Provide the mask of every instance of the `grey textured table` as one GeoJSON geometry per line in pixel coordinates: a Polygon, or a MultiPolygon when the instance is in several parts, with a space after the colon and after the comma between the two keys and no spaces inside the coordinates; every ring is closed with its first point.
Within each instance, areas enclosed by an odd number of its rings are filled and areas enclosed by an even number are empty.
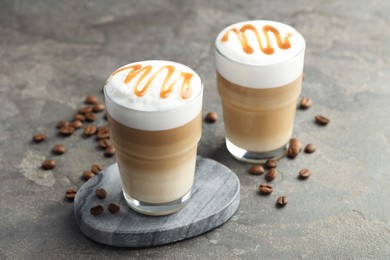
{"type": "Polygon", "coordinates": [[[0,159],[0,259],[126,259],[130,258],[167,259],[284,259],[365,258],[388,259],[390,252],[390,180],[389,176],[390,140],[390,59],[389,1],[322,1],[302,0],[287,4],[283,1],[128,1],[20,1],[2,0],[0,4],[0,141],[1,148],[0,159]],[[131,61],[147,59],[170,59],[186,64],[200,73],[205,85],[204,105],[203,112],[214,110],[221,116],[221,109],[216,90],[212,43],[219,30],[233,22],[257,18],[277,20],[293,25],[305,36],[307,43],[304,89],[302,95],[311,97],[315,103],[308,111],[298,111],[294,133],[302,142],[316,144],[318,151],[310,155],[302,154],[294,160],[282,159],[278,165],[279,175],[273,183],[275,191],[269,196],[261,196],[255,191],[263,176],[250,176],[247,172],[249,165],[238,162],[231,158],[224,146],[224,133],[222,119],[213,124],[204,124],[198,154],[222,163],[236,172],[241,184],[241,202],[237,212],[227,223],[208,233],[177,243],[146,249],[119,249],[95,243],[83,235],[72,216],[73,204],[63,199],[65,189],[71,186],[80,187],[83,183],[79,176],[93,163],[112,164],[116,159],[104,157],[93,141],[82,137],[80,132],[68,138],[57,137],[54,126],[59,119],[68,119],[82,103],[84,96],[91,94],[101,95],[101,88],[108,75],[118,67],[131,61]],[[43,172],[39,167],[42,160],[51,156],[50,149],[56,142],[63,142],[69,151],[57,158],[57,168],[43,172]],[[320,112],[332,120],[326,128],[313,124],[313,117],[320,112]],[[39,131],[45,132],[49,137],[43,144],[31,144],[31,136],[39,131]],[[298,169],[309,167],[313,173],[307,181],[296,179],[298,169]],[[285,208],[274,207],[278,195],[287,195],[290,201],[285,208]]]}

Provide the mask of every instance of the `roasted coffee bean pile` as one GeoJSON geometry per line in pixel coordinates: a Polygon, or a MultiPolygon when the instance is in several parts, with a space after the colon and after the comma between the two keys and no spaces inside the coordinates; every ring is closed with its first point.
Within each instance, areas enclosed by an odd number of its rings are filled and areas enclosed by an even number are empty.
{"type": "MultiPolygon", "coordinates": [[[[104,206],[99,204],[90,208],[90,212],[91,214],[96,216],[100,215],[104,213],[104,206]]],[[[108,195],[107,191],[103,188],[97,188],[95,191],[95,196],[101,200],[105,200],[106,199],[108,195]]],[[[112,202],[107,205],[107,207],[108,211],[113,214],[118,213],[120,210],[120,206],[116,203],[112,202]]]]}
{"type": "MultiPolygon", "coordinates": [[[[61,120],[57,122],[55,126],[57,129],[59,136],[67,137],[78,133],[80,128],[80,134],[85,138],[83,139],[95,140],[103,152],[104,157],[111,157],[115,155],[115,151],[110,140],[110,133],[107,123],[106,125],[96,126],[95,122],[99,117],[107,121],[107,116],[103,113],[105,110],[105,105],[101,102],[97,96],[87,96],[84,100],[84,104],[76,110],[74,114],[70,116],[70,120],[61,120]]],[[[103,166],[100,164],[93,164],[89,169],[82,172],[80,178],[86,181],[94,176],[103,170],[103,166]]],[[[44,170],[53,170],[56,166],[56,160],[53,158],[47,158],[41,163],[40,167],[44,170]]],[[[56,156],[64,154],[67,150],[64,144],[58,143],[51,148],[51,155],[56,156]]],[[[50,137],[43,133],[40,132],[33,135],[32,139],[34,143],[41,143],[50,137]]],[[[68,188],[65,193],[65,198],[69,201],[73,201],[74,197],[76,196],[77,190],[76,188],[68,188]]],[[[110,212],[115,212],[117,207],[111,206],[110,212]]],[[[100,191],[99,195],[102,199],[105,195],[100,191]]],[[[92,212],[97,213],[99,212],[99,207],[92,212]]]]}

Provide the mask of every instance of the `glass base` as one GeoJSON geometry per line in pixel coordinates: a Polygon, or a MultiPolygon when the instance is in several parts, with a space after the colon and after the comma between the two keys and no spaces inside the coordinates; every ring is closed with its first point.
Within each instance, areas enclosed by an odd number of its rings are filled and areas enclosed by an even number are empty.
{"type": "Polygon", "coordinates": [[[155,216],[159,216],[168,215],[178,211],[184,207],[187,203],[189,200],[191,196],[191,190],[182,197],[176,200],[170,202],[158,204],[152,203],[142,202],[135,199],[131,197],[123,190],[124,197],[128,205],[134,210],[142,214],[155,216]]]}
{"type": "Polygon", "coordinates": [[[264,163],[269,159],[274,159],[278,160],[283,157],[284,157],[287,151],[287,144],[283,146],[282,147],[272,151],[262,152],[256,152],[248,151],[239,147],[235,145],[226,138],[226,146],[229,152],[238,160],[251,163],[264,163]]]}

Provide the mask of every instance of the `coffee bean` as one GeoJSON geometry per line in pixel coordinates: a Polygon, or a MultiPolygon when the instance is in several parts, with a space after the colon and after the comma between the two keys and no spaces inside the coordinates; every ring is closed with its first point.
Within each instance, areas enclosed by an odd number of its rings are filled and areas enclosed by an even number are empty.
{"type": "Polygon", "coordinates": [[[73,134],[75,130],[73,127],[68,126],[64,126],[59,129],[59,133],[64,136],[69,136],[73,134]]]}
{"type": "Polygon", "coordinates": [[[298,148],[299,150],[299,152],[302,148],[302,146],[299,140],[300,139],[295,138],[291,138],[289,143],[290,145],[288,146],[294,146],[298,148]]]}
{"type": "Polygon", "coordinates": [[[73,117],[74,120],[78,120],[82,122],[84,122],[86,118],[85,115],[79,114],[75,114],[73,117]]]}
{"type": "Polygon", "coordinates": [[[99,205],[95,205],[97,206],[94,206],[90,208],[90,212],[91,214],[96,216],[101,215],[104,211],[104,210],[103,206],[99,205]]]}
{"type": "Polygon", "coordinates": [[[305,153],[310,153],[308,154],[313,153],[316,151],[316,148],[314,144],[310,144],[306,145],[306,146],[304,150],[305,153]]]}
{"type": "Polygon", "coordinates": [[[103,166],[99,164],[93,164],[91,167],[91,172],[94,172],[92,173],[97,174],[103,170],[103,166]]]}
{"type": "Polygon", "coordinates": [[[76,120],[72,121],[69,125],[69,126],[75,128],[73,129],[78,129],[82,128],[83,124],[80,120],[76,120]]]}
{"type": "Polygon", "coordinates": [[[95,126],[90,124],[91,125],[87,125],[84,129],[84,135],[88,137],[94,135],[96,132],[96,128],[95,126]]]}
{"type": "Polygon", "coordinates": [[[58,129],[59,129],[65,126],[69,126],[69,122],[65,121],[61,120],[63,121],[59,121],[56,126],[58,129]]]}
{"type": "Polygon", "coordinates": [[[274,180],[276,178],[277,172],[276,168],[272,168],[268,170],[266,175],[265,176],[265,180],[270,181],[274,180]]]}
{"type": "Polygon", "coordinates": [[[259,189],[260,193],[267,195],[271,194],[273,191],[273,190],[272,186],[266,183],[263,183],[259,185],[259,189]]]}
{"type": "Polygon", "coordinates": [[[311,171],[308,169],[305,168],[299,171],[299,177],[300,179],[304,179],[308,178],[311,174],[311,171]]]}
{"type": "Polygon", "coordinates": [[[253,175],[260,175],[264,173],[264,168],[260,165],[252,165],[249,169],[249,173],[253,175]]]}
{"type": "Polygon", "coordinates": [[[97,117],[96,116],[94,113],[90,112],[89,112],[85,114],[85,117],[87,121],[91,122],[95,121],[97,117]]]}
{"type": "Polygon", "coordinates": [[[98,102],[98,97],[96,96],[87,96],[84,101],[86,104],[94,104],[98,102]]]}
{"type": "Polygon", "coordinates": [[[84,115],[90,112],[92,112],[93,108],[92,106],[87,106],[80,108],[78,111],[78,113],[84,115]]]}
{"type": "Polygon", "coordinates": [[[298,147],[294,146],[290,146],[287,151],[287,156],[291,159],[293,159],[298,156],[298,155],[300,151],[298,147]]]}
{"type": "Polygon", "coordinates": [[[88,180],[96,175],[91,171],[87,171],[89,170],[85,171],[84,171],[82,175],[82,178],[87,181],[88,180]]]}
{"type": "Polygon", "coordinates": [[[278,164],[277,160],[272,159],[268,159],[265,164],[265,165],[268,169],[272,168],[276,168],[277,166],[277,162],[278,164]]]}
{"type": "Polygon", "coordinates": [[[114,214],[120,211],[120,206],[118,204],[114,203],[110,203],[107,207],[110,212],[114,214]]]}
{"type": "Polygon", "coordinates": [[[71,201],[73,201],[77,193],[77,189],[75,188],[69,188],[66,190],[65,197],[65,198],[71,201]]]}
{"type": "Polygon", "coordinates": [[[109,131],[109,129],[107,125],[103,125],[98,127],[97,128],[97,132],[104,131],[109,131]]]}
{"type": "Polygon", "coordinates": [[[308,109],[313,103],[314,102],[310,99],[306,97],[304,97],[300,100],[299,104],[299,108],[302,109],[308,109]]]}
{"type": "Polygon", "coordinates": [[[47,137],[45,134],[41,133],[36,133],[38,134],[33,135],[33,138],[34,142],[39,143],[45,140],[47,137]]]}
{"type": "Polygon", "coordinates": [[[55,144],[52,150],[53,153],[59,155],[63,154],[64,152],[65,154],[65,147],[61,144],[55,144]]]}
{"type": "Polygon", "coordinates": [[[98,143],[100,147],[104,149],[107,148],[107,147],[112,145],[110,140],[108,139],[100,139],[98,143]]]}
{"type": "Polygon", "coordinates": [[[277,206],[282,207],[284,207],[288,202],[288,198],[285,196],[280,196],[277,200],[277,206]]]}
{"type": "Polygon", "coordinates": [[[113,157],[111,156],[115,155],[115,148],[112,146],[108,146],[105,150],[104,155],[107,157],[113,157]]]}
{"type": "Polygon", "coordinates": [[[92,111],[96,113],[101,112],[105,110],[105,105],[102,103],[97,103],[93,106],[93,110],[92,111]]]}
{"type": "Polygon", "coordinates": [[[218,120],[218,116],[216,112],[208,112],[205,118],[205,121],[209,123],[214,123],[218,120]]]}
{"type": "Polygon", "coordinates": [[[107,113],[105,113],[103,118],[106,120],[108,119],[108,117],[107,113]]]}
{"type": "Polygon", "coordinates": [[[100,199],[105,199],[107,197],[107,193],[106,190],[102,188],[99,188],[95,190],[95,195],[100,199]]]}
{"type": "Polygon", "coordinates": [[[320,125],[324,126],[328,124],[330,120],[328,120],[330,119],[322,115],[318,115],[316,116],[315,117],[315,122],[320,125]]]}
{"type": "Polygon", "coordinates": [[[106,128],[103,128],[97,132],[97,137],[99,140],[104,139],[108,139],[110,137],[110,133],[108,128],[104,127],[106,128]]]}
{"type": "Polygon", "coordinates": [[[47,170],[49,170],[55,168],[56,164],[57,163],[53,160],[51,159],[47,159],[43,161],[41,165],[42,169],[47,170]]]}

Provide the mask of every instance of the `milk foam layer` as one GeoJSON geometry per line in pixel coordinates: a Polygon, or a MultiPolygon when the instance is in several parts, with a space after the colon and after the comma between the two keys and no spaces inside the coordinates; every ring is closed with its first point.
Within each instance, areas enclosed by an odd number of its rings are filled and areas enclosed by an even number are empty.
{"type": "Polygon", "coordinates": [[[186,66],[175,62],[156,60],[142,61],[128,64],[115,71],[107,80],[104,89],[106,104],[108,113],[116,120],[125,125],[136,129],[149,130],[165,130],[175,128],[185,124],[195,118],[201,112],[203,87],[200,77],[193,70],[186,66]]]}
{"type": "Polygon", "coordinates": [[[219,73],[226,79],[236,84],[251,88],[271,88],[285,85],[299,77],[303,70],[305,41],[301,34],[288,25],[272,21],[259,20],[255,21],[246,21],[231,25],[221,31],[216,40],[216,66],[219,73]],[[268,35],[269,45],[267,43],[267,39],[266,35],[268,35]]]}

